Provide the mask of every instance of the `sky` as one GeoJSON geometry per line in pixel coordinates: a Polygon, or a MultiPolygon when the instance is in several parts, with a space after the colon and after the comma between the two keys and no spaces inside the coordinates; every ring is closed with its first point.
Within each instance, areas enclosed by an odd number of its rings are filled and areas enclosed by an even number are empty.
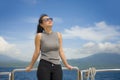
{"type": "Polygon", "coordinates": [[[34,45],[34,38],[35,38],[38,21],[39,18],[41,14],[47,14],[51,17],[52,17],[54,21],[54,26],[53,24],[52,30],[56,32],[60,32],[62,34],[63,42],[63,48],[67,59],[72,59],[83,58],[91,55],[103,53],[108,53],[108,54],[112,53],[116,54],[120,54],[120,9],[119,11],[120,5],[119,6],[120,0],[0,0],[0,54],[2,55],[6,55],[20,60],[29,61],[31,60],[34,50],[35,46],[34,45]]]}

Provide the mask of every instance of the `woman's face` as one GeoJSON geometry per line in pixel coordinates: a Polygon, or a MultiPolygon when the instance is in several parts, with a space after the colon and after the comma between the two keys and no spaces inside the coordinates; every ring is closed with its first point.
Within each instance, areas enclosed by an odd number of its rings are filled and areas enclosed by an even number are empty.
{"type": "Polygon", "coordinates": [[[47,16],[44,16],[42,19],[42,24],[40,25],[44,28],[45,27],[52,27],[53,25],[53,19],[47,16]]]}

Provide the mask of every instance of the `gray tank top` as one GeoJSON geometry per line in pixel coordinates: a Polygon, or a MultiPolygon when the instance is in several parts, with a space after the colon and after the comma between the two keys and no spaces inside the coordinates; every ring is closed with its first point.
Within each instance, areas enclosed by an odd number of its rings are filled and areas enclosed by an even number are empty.
{"type": "Polygon", "coordinates": [[[41,48],[41,59],[43,59],[50,62],[54,64],[60,64],[59,50],[59,41],[58,37],[57,32],[53,32],[49,34],[45,32],[43,32],[41,36],[41,46],[40,44],[41,48]]]}

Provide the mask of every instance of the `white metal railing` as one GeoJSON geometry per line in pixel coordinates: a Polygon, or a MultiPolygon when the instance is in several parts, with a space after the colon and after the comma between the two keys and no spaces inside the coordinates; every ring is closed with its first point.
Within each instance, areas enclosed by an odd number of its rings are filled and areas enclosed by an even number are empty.
{"type": "MultiPolygon", "coordinates": [[[[80,71],[78,67],[73,67],[72,71],[73,70],[77,70],[77,79],[75,80],[81,80],[80,77],[81,76],[80,71]]],[[[66,67],[62,67],[63,70],[67,70],[67,68],[66,67]]]]}
{"type": "MultiPolygon", "coordinates": [[[[27,70],[25,69],[15,69],[11,72],[0,72],[0,76],[3,75],[8,75],[9,77],[9,79],[7,80],[14,80],[14,76],[15,72],[22,72],[27,70]]],[[[82,74],[85,73],[89,70],[82,70],[80,71],[78,67],[74,67],[73,71],[74,70],[77,70],[77,79],[75,80],[83,80],[84,75],[82,74]]],[[[98,69],[97,68],[96,73],[99,72],[107,72],[116,71],[120,71],[120,69],[98,69]]],[[[37,69],[38,68],[34,68],[30,71],[36,71],[37,69]]],[[[63,67],[62,68],[63,70],[67,70],[67,68],[63,67]]]]}
{"type": "MultiPolygon", "coordinates": [[[[99,72],[107,72],[116,71],[120,71],[120,69],[98,69],[97,68],[96,73],[99,72]]],[[[83,73],[89,71],[87,70],[81,70],[81,80],[83,80],[83,73]]]]}
{"type": "MultiPolygon", "coordinates": [[[[11,73],[11,80],[14,80],[15,76],[15,72],[22,72],[27,70],[25,69],[14,69],[11,73]]],[[[78,67],[75,67],[71,70],[77,70],[77,79],[75,80],[80,80],[80,76],[79,78],[80,74],[79,69],[78,67]]],[[[36,71],[37,69],[38,68],[34,68],[30,71],[36,71]]],[[[67,70],[67,68],[63,67],[62,66],[62,70],[67,70]]]]}
{"type": "MultiPolygon", "coordinates": [[[[120,69],[97,69],[96,72],[101,72],[112,71],[120,71],[120,69]]],[[[82,70],[82,72],[86,72],[88,70],[82,70]]]]}
{"type": "Polygon", "coordinates": [[[8,80],[12,79],[11,78],[11,72],[0,72],[1,77],[3,75],[8,75],[8,80]]]}
{"type": "MultiPolygon", "coordinates": [[[[14,69],[11,73],[11,80],[14,80],[14,76],[15,72],[22,72],[27,70],[25,69],[14,69]]],[[[36,71],[37,69],[38,68],[34,68],[30,71],[36,71]]]]}

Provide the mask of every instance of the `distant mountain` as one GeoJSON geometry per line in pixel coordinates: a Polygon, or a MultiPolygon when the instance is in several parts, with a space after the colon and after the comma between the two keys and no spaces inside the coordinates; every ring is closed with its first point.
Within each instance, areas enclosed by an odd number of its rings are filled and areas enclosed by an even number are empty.
{"type": "Polygon", "coordinates": [[[18,60],[13,58],[5,55],[3,55],[1,53],[0,58],[0,62],[15,62],[20,60],[18,60]]]}
{"type": "Polygon", "coordinates": [[[18,60],[17,59],[4,55],[0,54],[0,66],[5,66],[9,67],[18,66],[22,66],[22,67],[27,65],[29,63],[24,61],[18,60]]]}
{"type": "Polygon", "coordinates": [[[68,60],[69,63],[75,66],[77,66],[81,69],[85,69],[90,67],[103,68],[120,68],[120,54],[112,54],[102,53],[98,53],[100,54],[96,54],[85,58],[77,59],[68,60]]]}

